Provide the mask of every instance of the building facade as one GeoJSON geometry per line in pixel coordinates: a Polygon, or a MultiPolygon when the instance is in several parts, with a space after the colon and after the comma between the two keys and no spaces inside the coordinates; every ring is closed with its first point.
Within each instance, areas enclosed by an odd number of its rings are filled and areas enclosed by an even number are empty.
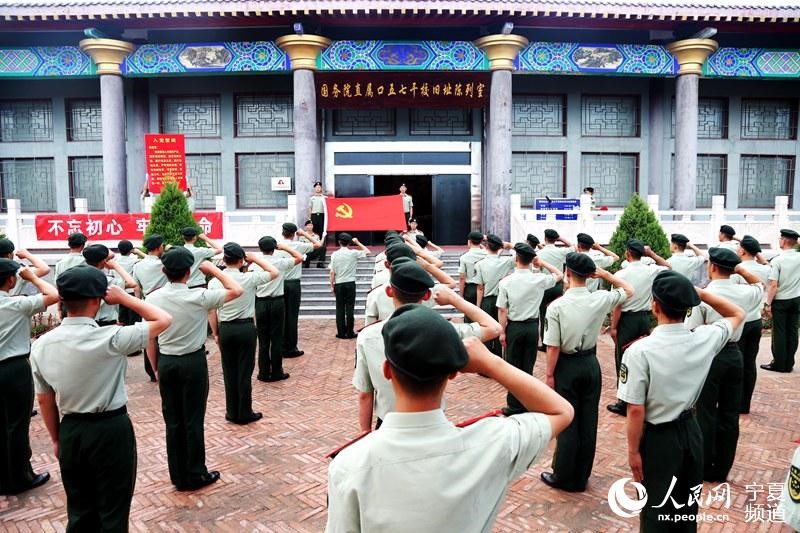
{"type": "Polygon", "coordinates": [[[297,220],[302,219],[313,182],[321,179],[327,191],[338,196],[393,194],[406,183],[423,230],[441,244],[460,243],[471,227],[507,234],[511,193],[521,194],[523,206],[532,206],[536,197],[577,197],[585,186],[594,187],[598,206],[622,207],[633,193],[659,195],[662,209],[687,210],[710,207],[711,195],[724,195],[727,209],[773,208],[775,196],[789,196],[792,209],[800,190],[797,173],[800,78],[800,3],[767,8],[735,2],[700,9],[682,1],[642,3],[552,2],[536,11],[520,2],[255,2],[213,1],[100,2],[12,1],[0,6],[0,209],[6,198],[20,198],[23,212],[69,212],[76,198],[87,198],[90,211],[140,211],[145,178],[144,134],[177,132],[186,135],[187,173],[199,208],[214,209],[216,196],[225,196],[228,210],[287,210],[290,195],[297,195],[297,220]],[[272,191],[272,177],[292,177],[291,191],[272,191]],[[718,31],[712,40],[696,33],[711,27],[718,31]]]}

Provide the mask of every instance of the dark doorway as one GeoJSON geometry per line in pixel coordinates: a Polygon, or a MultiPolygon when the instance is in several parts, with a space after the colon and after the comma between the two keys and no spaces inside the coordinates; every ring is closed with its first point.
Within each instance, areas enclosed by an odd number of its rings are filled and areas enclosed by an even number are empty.
{"type": "MultiPolygon", "coordinates": [[[[433,223],[432,192],[432,179],[431,175],[413,176],[391,176],[382,175],[374,177],[374,196],[383,196],[399,194],[399,186],[405,182],[408,194],[412,196],[414,204],[413,213],[418,222],[418,228],[427,236],[436,242],[432,234],[433,223]]],[[[375,238],[382,242],[384,232],[376,233],[375,238]]]]}
{"type": "Polygon", "coordinates": [[[465,244],[467,235],[470,230],[471,207],[470,188],[470,175],[438,175],[433,177],[433,189],[432,193],[433,211],[437,214],[433,221],[432,232],[434,242],[441,245],[465,244]]]}

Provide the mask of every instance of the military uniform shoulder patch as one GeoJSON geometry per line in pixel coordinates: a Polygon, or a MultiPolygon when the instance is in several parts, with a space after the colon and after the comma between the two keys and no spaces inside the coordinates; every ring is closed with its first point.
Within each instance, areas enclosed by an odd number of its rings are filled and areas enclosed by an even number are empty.
{"type": "Polygon", "coordinates": [[[693,308],[691,307],[687,309],[686,317],[690,317],[692,316],[693,308]]]}
{"type": "Polygon", "coordinates": [[[800,504],[800,467],[793,465],[791,465],[789,476],[787,482],[787,487],[789,496],[792,501],[797,504],[800,504]]]}
{"type": "Polygon", "coordinates": [[[628,375],[628,370],[627,366],[623,363],[620,364],[619,377],[619,381],[624,384],[627,383],[628,375]]]}

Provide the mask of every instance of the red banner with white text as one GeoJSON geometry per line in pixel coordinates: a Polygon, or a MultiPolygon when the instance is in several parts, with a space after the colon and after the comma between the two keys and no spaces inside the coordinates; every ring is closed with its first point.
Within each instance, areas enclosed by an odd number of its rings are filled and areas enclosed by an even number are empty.
{"type": "MultiPolygon", "coordinates": [[[[112,213],[68,214],[53,213],[36,215],[35,223],[37,239],[41,241],[51,241],[66,240],[70,234],[80,232],[86,235],[90,240],[103,241],[124,240],[141,240],[144,232],[149,223],[150,214],[144,213],[128,213],[116,214],[112,213]]],[[[219,212],[194,212],[193,216],[206,235],[214,239],[223,238],[223,214],[219,212]]]]}
{"type": "Polygon", "coordinates": [[[407,228],[404,214],[402,197],[398,195],[385,196],[354,198],[326,198],[326,207],[327,211],[326,222],[327,231],[369,231],[392,230],[403,230],[407,228]]]}

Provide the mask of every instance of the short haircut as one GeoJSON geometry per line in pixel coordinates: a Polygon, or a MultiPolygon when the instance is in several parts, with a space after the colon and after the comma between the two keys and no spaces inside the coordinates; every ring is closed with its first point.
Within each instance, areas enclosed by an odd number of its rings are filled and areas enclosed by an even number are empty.
{"type": "Polygon", "coordinates": [[[674,321],[683,320],[686,318],[687,309],[678,309],[670,307],[664,305],[660,302],[658,302],[661,310],[664,315],[669,319],[674,321]]]}
{"type": "Polygon", "coordinates": [[[643,255],[638,252],[629,248],[627,250],[634,259],[641,259],[642,256],[643,255]]]}
{"type": "Polygon", "coordinates": [[[591,246],[589,246],[579,241],[576,244],[577,249],[582,250],[587,250],[587,251],[591,249],[591,246]]]}
{"type": "Polygon", "coordinates": [[[0,276],[0,286],[1,286],[5,285],[7,281],[11,278],[16,276],[15,272],[11,274],[5,275],[4,276],[0,276]]]}
{"type": "Polygon", "coordinates": [[[403,291],[397,288],[393,285],[391,285],[392,290],[395,298],[403,304],[415,304],[420,302],[420,301],[425,295],[427,291],[419,293],[411,293],[403,291]]]}
{"type": "Polygon", "coordinates": [[[179,270],[171,270],[165,267],[162,268],[162,269],[169,282],[179,282],[190,272],[190,268],[183,269],[179,270]]]}
{"type": "Polygon", "coordinates": [[[68,315],[83,313],[87,308],[89,304],[93,299],[77,299],[73,300],[62,300],[65,307],[68,315]]]}
{"type": "Polygon", "coordinates": [[[711,263],[721,274],[730,276],[731,275],[735,274],[735,270],[736,269],[723,266],[720,265],[715,263],[711,263]]]}
{"type": "Polygon", "coordinates": [[[516,257],[520,264],[527,266],[531,264],[533,262],[534,258],[526,255],[517,254],[516,257]]]}
{"type": "Polygon", "coordinates": [[[672,244],[676,246],[676,248],[680,251],[685,251],[687,247],[685,244],[678,243],[673,241],[672,244]]]}
{"type": "Polygon", "coordinates": [[[223,255],[223,262],[227,265],[231,265],[236,263],[242,260],[244,258],[233,257],[225,255],[223,255]]]}
{"type": "Polygon", "coordinates": [[[583,276],[573,271],[574,270],[567,269],[571,277],[576,279],[585,281],[587,278],[587,276],[583,276]]]}
{"type": "Polygon", "coordinates": [[[499,251],[502,247],[502,245],[490,242],[487,242],[488,249],[494,252],[499,251]]]}
{"type": "Polygon", "coordinates": [[[419,381],[412,378],[400,370],[390,363],[392,370],[392,379],[396,380],[398,384],[402,389],[415,396],[431,396],[437,393],[446,382],[449,377],[446,375],[433,379],[425,381],[419,381]]]}
{"type": "Polygon", "coordinates": [[[290,231],[282,230],[282,236],[287,239],[292,237],[296,232],[292,231],[290,231]]]}

